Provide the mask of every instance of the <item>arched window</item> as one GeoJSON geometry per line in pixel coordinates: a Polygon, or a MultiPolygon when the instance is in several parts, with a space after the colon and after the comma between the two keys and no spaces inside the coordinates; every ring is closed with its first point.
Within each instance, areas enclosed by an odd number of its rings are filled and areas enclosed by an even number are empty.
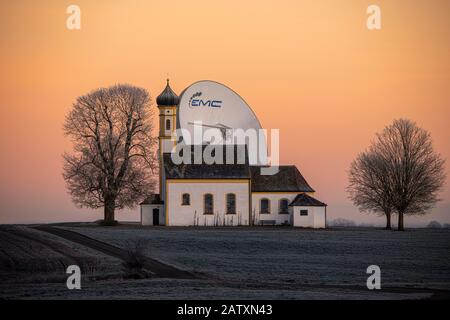
{"type": "Polygon", "coordinates": [[[264,198],[260,200],[260,213],[263,214],[269,214],[270,212],[270,203],[269,199],[265,198],[264,198]]]}
{"type": "Polygon", "coordinates": [[[211,194],[205,194],[204,197],[204,214],[213,214],[214,210],[213,199],[213,195],[211,194]]]}
{"type": "Polygon", "coordinates": [[[182,205],[190,205],[190,195],[189,193],[186,193],[182,194],[182,205]]]}
{"type": "Polygon", "coordinates": [[[288,212],[288,207],[289,203],[288,199],[281,199],[279,202],[279,213],[282,214],[287,214],[288,212]]]}
{"type": "Polygon", "coordinates": [[[226,213],[229,214],[236,214],[236,195],[232,193],[228,193],[226,196],[226,213]]]}
{"type": "Polygon", "coordinates": [[[165,125],[165,129],[167,130],[171,130],[171,123],[170,119],[166,119],[165,125]]]}

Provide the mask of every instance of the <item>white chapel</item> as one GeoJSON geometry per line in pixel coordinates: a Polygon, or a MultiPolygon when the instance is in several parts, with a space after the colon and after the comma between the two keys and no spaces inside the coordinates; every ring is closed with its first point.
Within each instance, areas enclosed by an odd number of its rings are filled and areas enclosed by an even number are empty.
{"type": "MultiPolygon", "coordinates": [[[[313,197],[315,192],[295,165],[280,165],[277,173],[272,175],[261,175],[261,165],[250,162],[247,145],[223,145],[221,150],[225,157],[228,153],[233,157],[242,159],[231,164],[211,164],[203,163],[175,164],[170,155],[177,142],[172,138],[180,123],[179,114],[181,97],[188,90],[184,90],[180,97],[172,90],[167,79],[167,84],[164,90],[156,99],[159,115],[159,193],[149,195],[140,205],[141,221],[142,225],[185,226],[229,226],[252,225],[288,225],[309,228],[326,228],[326,209],[327,205],[313,197]]],[[[205,113],[212,113],[221,108],[227,108],[226,97],[210,101],[209,107],[203,100],[196,104],[204,107],[205,113]]],[[[189,95],[189,104],[192,105],[192,97],[206,97],[205,90],[197,90],[193,96],[189,95]]],[[[191,112],[189,108],[182,112],[191,112]]],[[[194,146],[190,149],[194,154],[194,146]]]]}

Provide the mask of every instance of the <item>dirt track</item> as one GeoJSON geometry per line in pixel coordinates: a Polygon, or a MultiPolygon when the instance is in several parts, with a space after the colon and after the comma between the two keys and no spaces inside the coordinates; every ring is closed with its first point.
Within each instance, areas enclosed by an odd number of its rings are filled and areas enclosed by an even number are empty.
{"type": "MultiPolygon", "coordinates": [[[[35,229],[42,231],[47,232],[65,239],[82,245],[119,259],[124,260],[127,254],[125,250],[122,249],[75,232],[58,228],[45,225],[35,227],[35,229]]],[[[150,272],[157,277],[165,278],[188,279],[193,279],[198,278],[196,275],[190,272],[173,267],[151,258],[147,257],[144,266],[150,272]]]]}

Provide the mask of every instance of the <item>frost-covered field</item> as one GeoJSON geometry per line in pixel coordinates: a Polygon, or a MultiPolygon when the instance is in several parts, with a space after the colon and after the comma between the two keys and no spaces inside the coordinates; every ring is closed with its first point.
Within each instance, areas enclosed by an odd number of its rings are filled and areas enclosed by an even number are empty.
{"type": "Polygon", "coordinates": [[[112,276],[121,272],[118,266],[119,260],[53,235],[23,226],[7,225],[0,225],[0,283],[15,281],[17,277],[23,282],[47,281],[53,279],[58,279],[63,274],[65,279],[65,272],[67,267],[74,264],[79,265],[84,274],[94,277],[99,276],[103,277],[112,276]]]}
{"type": "MultiPolygon", "coordinates": [[[[0,284],[0,298],[114,299],[118,298],[131,299],[408,299],[449,297],[450,285],[450,230],[415,229],[402,232],[358,228],[350,229],[311,230],[280,227],[250,228],[184,228],[142,227],[135,225],[124,225],[116,227],[101,227],[93,225],[72,225],[61,226],[62,227],[120,247],[127,247],[131,240],[144,239],[147,243],[147,255],[177,267],[205,274],[203,279],[189,280],[161,279],[162,278],[134,280],[117,277],[98,281],[82,281],[82,290],[67,290],[64,283],[28,283],[20,285],[0,284]],[[382,290],[377,292],[366,290],[366,268],[373,263],[381,267],[382,290]]],[[[111,268],[120,270],[120,263],[112,258],[111,268]]]]}
{"type": "Polygon", "coordinates": [[[183,268],[203,272],[221,278],[242,281],[268,282],[319,285],[344,285],[365,286],[367,277],[366,270],[369,265],[379,265],[382,273],[382,285],[392,287],[410,287],[450,289],[450,230],[415,229],[402,232],[358,228],[350,229],[314,230],[287,228],[239,228],[229,229],[201,228],[127,227],[113,228],[85,227],[71,229],[97,239],[123,247],[128,240],[141,238],[149,240],[147,255],[183,268]]]}

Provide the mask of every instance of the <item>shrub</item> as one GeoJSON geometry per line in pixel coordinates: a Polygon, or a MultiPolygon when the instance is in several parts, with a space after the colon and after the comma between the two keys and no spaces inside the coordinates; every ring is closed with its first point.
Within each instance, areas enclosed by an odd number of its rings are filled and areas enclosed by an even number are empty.
{"type": "Polygon", "coordinates": [[[132,278],[137,279],[148,278],[152,274],[145,269],[146,259],[145,250],[149,241],[142,239],[134,239],[126,242],[125,249],[125,254],[123,264],[126,279],[127,278],[132,278]]]}

